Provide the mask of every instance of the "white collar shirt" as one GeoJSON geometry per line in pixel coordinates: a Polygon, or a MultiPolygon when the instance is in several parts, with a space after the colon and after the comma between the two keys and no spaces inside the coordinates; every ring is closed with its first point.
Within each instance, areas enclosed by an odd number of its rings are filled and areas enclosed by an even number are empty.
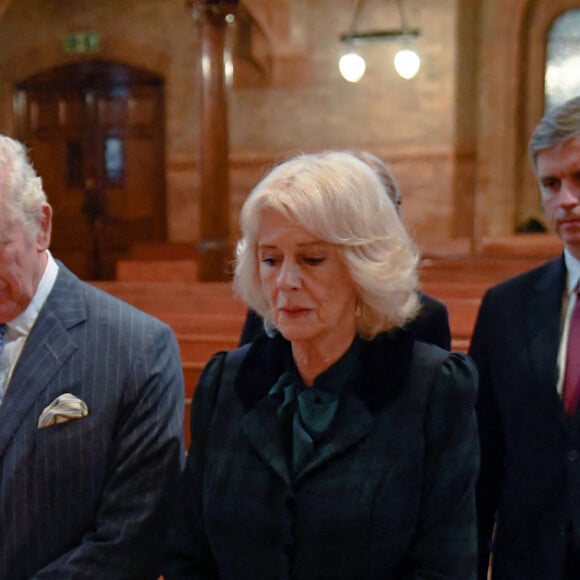
{"type": "Polygon", "coordinates": [[[26,309],[15,318],[7,323],[6,333],[4,339],[4,347],[0,356],[0,405],[10,384],[10,380],[28,337],[46,300],[54,285],[58,272],[58,265],[47,249],[48,258],[46,267],[33,297],[26,309]]]}
{"type": "Polygon", "coordinates": [[[564,371],[566,367],[566,354],[571,314],[576,302],[576,296],[573,291],[580,280],[580,260],[574,257],[566,247],[564,250],[564,256],[567,273],[567,278],[565,292],[563,299],[562,314],[562,328],[558,358],[558,392],[561,396],[564,376],[564,371]]]}

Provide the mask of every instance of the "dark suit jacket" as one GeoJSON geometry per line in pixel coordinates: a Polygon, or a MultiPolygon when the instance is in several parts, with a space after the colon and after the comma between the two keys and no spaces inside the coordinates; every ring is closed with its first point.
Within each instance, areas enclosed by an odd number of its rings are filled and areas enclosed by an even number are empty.
{"type": "Polygon", "coordinates": [[[480,376],[478,407],[482,460],[477,496],[480,545],[480,580],[485,578],[491,536],[496,512],[498,516],[494,548],[494,580],[561,580],[569,525],[573,525],[575,542],[580,540],[580,416],[568,425],[557,389],[557,356],[560,337],[561,308],[566,276],[563,258],[557,258],[538,268],[518,276],[490,289],[483,298],[473,335],[470,353],[477,364],[480,376]]]}
{"type": "Polygon", "coordinates": [[[60,263],[57,280],[26,342],[0,410],[0,579],[5,580],[84,578],[109,580],[157,578],[159,552],[167,522],[168,501],[179,478],[182,444],[183,380],[177,344],[168,326],[80,281],[60,263]],[[72,393],[86,402],[90,413],[87,417],[38,430],[38,417],[46,406],[62,393],[72,393]]]}
{"type": "MultiPolygon", "coordinates": [[[[417,340],[437,345],[446,350],[451,350],[451,336],[447,308],[443,303],[425,294],[420,293],[421,309],[417,317],[407,325],[407,329],[413,332],[417,340]]],[[[264,334],[263,319],[255,312],[249,309],[241,334],[239,345],[245,344],[264,334]]]]}
{"type": "Polygon", "coordinates": [[[271,339],[263,337],[233,352],[249,349],[236,379],[220,381],[224,364],[224,352],[210,360],[197,387],[191,414],[191,443],[183,485],[184,499],[165,575],[167,580],[191,578],[247,580],[380,580],[431,578],[473,580],[476,568],[474,490],[479,455],[475,420],[476,372],[467,355],[450,353],[430,344],[415,343],[409,332],[401,331],[363,343],[362,374],[356,386],[343,397],[335,419],[313,460],[291,479],[285,456],[285,440],[277,415],[277,404],[266,395],[279,376],[290,345],[279,335],[271,339]]]}

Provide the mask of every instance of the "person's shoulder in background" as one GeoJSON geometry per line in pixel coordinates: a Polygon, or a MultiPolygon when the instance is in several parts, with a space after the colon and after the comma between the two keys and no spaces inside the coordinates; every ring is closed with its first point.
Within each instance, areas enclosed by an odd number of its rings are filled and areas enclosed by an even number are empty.
{"type": "Polygon", "coordinates": [[[407,328],[413,332],[417,340],[434,344],[446,350],[451,350],[451,334],[449,322],[448,310],[444,303],[428,295],[420,293],[421,309],[417,317],[407,325],[407,328]]]}
{"type": "Polygon", "coordinates": [[[238,346],[241,346],[252,341],[265,334],[263,323],[263,319],[252,309],[248,309],[247,315],[242,329],[239,344],[238,346]]]}

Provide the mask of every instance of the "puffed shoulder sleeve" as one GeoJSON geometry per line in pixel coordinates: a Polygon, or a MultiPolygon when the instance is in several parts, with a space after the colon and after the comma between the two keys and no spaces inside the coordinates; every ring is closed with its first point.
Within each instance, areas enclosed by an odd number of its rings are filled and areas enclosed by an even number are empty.
{"type": "Polygon", "coordinates": [[[427,393],[424,427],[425,446],[422,505],[413,558],[416,564],[414,579],[440,578],[462,580],[470,580],[476,577],[477,553],[475,503],[475,486],[479,465],[479,446],[474,406],[477,392],[477,372],[473,361],[464,353],[448,353],[442,360],[430,365],[430,371],[423,376],[431,378],[427,393]]]}
{"type": "Polygon", "coordinates": [[[431,405],[442,400],[458,406],[457,411],[469,409],[472,416],[477,396],[478,374],[474,361],[467,354],[459,352],[450,352],[435,371],[430,397],[431,405]]]}

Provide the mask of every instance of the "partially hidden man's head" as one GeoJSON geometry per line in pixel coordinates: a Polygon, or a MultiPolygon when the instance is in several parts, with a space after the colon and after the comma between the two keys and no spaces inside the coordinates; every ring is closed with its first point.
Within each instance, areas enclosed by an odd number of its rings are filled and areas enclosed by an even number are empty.
{"type": "Polygon", "coordinates": [[[0,322],[8,322],[25,310],[35,293],[46,264],[48,247],[50,242],[52,211],[42,187],[42,182],[34,170],[23,145],[10,137],[0,135],[0,322]]]}
{"type": "Polygon", "coordinates": [[[367,164],[379,177],[384,187],[387,194],[395,206],[399,214],[402,198],[400,190],[394,176],[389,167],[381,158],[367,151],[362,151],[354,153],[354,155],[367,164]]]}

